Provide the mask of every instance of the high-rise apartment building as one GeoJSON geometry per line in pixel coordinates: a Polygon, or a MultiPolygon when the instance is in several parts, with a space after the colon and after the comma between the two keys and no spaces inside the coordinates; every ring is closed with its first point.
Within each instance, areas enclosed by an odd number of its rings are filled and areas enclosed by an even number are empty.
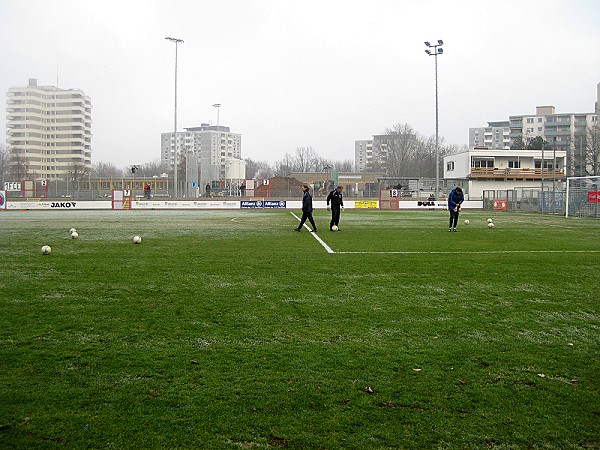
{"type": "Polygon", "coordinates": [[[556,113],[554,106],[537,106],[535,115],[509,115],[510,129],[510,137],[513,142],[526,141],[531,138],[539,136],[549,143],[552,148],[566,152],[567,158],[567,175],[572,176],[579,172],[577,168],[581,164],[578,160],[581,148],[585,147],[588,136],[588,131],[597,125],[597,113],[556,113]]]}
{"type": "Polygon", "coordinates": [[[355,169],[358,173],[366,170],[373,171],[382,171],[388,160],[388,157],[391,152],[403,152],[415,138],[414,134],[405,134],[395,134],[373,135],[373,140],[359,140],[355,141],[355,169]]]}
{"type": "Polygon", "coordinates": [[[78,89],[63,89],[53,86],[37,86],[37,79],[30,79],[27,87],[10,88],[7,93],[7,147],[9,159],[9,171],[14,179],[38,179],[75,180],[90,172],[92,151],[91,144],[92,135],[91,128],[91,99],[78,89]]]}
{"type": "Polygon", "coordinates": [[[199,184],[203,187],[207,185],[216,186],[220,183],[228,180],[230,172],[228,168],[233,161],[241,159],[241,135],[230,131],[230,128],[222,125],[214,126],[204,123],[197,127],[185,128],[185,132],[178,132],[175,140],[173,132],[161,134],[161,161],[165,169],[172,171],[174,166],[175,144],[179,153],[191,153],[197,156],[200,166],[199,184]]]}
{"type": "Polygon", "coordinates": [[[363,172],[367,166],[368,162],[372,161],[373,151],[373,140],[355,140],[355,161],[354,165],[357,172],[363,172]]]}
{"type": "Polygon", "coordinates": [[[488,127],[469,128],[469,148],[507,149],[510,149],[511,144],[510,131],[510,121],[501,121],[499,122],[488,122],[488,127]]]}

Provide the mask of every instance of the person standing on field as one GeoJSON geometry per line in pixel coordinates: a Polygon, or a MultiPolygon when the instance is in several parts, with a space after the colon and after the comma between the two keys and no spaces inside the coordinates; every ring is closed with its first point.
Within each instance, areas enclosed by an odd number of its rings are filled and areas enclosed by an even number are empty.
{"type": "Polygon", "coordinates": [[[338,186],[337,188],[330,192],[327,198],[327,209],[331,210],[332,216],[329,227],[330,231],[333,231],[332,228],[335,225],[339,229],[340,211],[344,208],[343,199],[343,186],[338,186]]]}
{"type": "Polygon", "coordinates": [[[314,221],[312,214],[313,209],[312,202],[312,197],[310,193],[308,185],[305,184],[301,186],[303,191],[302,208],[302,215],[300,225],[293,230],[300,232],[303,226],[307,219],[311,224],[313,228],[308,231],[316,233],[317,231],[317,227],[314,221]]]}
{"type": "Polygon", "coordinates": [[[461,206],[464,200],[464,196],[461,188],[456,186],[450,193],[448,197],[448,209],[450,214],[449,225],[449,232],[457,232],[456,228],[458,221],[459,214],[461,206]]]}

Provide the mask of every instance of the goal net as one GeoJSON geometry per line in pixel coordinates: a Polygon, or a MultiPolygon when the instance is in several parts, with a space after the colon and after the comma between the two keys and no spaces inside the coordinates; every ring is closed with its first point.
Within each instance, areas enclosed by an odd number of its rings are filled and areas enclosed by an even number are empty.
{"type": "Polygon", "coordinates": [[[589,176],[587,177],[571,177],[567,178],[567,192],[566,217],[600,217],[600,176],[589,176]]]}

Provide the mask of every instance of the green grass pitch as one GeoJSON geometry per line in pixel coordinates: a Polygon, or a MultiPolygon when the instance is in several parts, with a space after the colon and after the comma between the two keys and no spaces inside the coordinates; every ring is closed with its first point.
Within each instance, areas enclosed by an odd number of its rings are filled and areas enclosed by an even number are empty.
{"type": "Polygon", "coordinates": [[[289,211],[233,211],[37,211],[0,213],[0,448],[182,448],[387,449],[391,448],[506,449],[600,449],[600,221],[510,213],[494,215],[495,229],[487,229],[489,213],[463,211],[457,233],[448,233],[445,211],[344,211],[338,233],[329,232],[327,211],[315,213],[320,237],[331,252],[306,230],[293,232],[298,223],[289,211]],[[39,250],[45,244],[52,246],[52,254],[44,257],[39,250]],[[76,227],[80,238],[71,241],[68,230],[76,227]],[[143,236],[141,245],[132,244],[133,235],[143,236]]]}

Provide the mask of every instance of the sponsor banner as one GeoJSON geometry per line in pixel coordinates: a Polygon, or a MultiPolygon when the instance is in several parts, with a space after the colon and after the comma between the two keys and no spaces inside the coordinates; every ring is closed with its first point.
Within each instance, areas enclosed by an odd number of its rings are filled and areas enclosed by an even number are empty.
{"type": "Polygon", "coordinates": [[[354,204],[354,208],[359,209],[378,209],[379,205],[377,200],[366,200],[362,201],[355,201],[354,204]]]}
{"type": "Polygon", "coordinates": [[[242,200],[240,203],[240,208],[245,209],[263,208],[263,201],[261,200],[242,200]]]}
{"type": "Polygon", "coordinates": [[[5,191],[0,191],[0,210],[6,209],[6,203],[7,203],[6,199],[6,195],[5,191]]]}
{"type": "Polygon", "coordinates": [[[21,182],[5,182],[4,185],[4,190],[7,191],[16,191],[21,192],[22,188],[21,187],[21,182]]]}
{"type": "Polygon", "coordinates": [[[286,201],[278,200],[264,200],[263,203],[263,207],[266,208],[286,208],[286,201]]]}
{"type": "Polygon", "coordinates": [[[16,210],[33,210],[37,209],[50,210],[72,210],[77,209],[77,210],[100,209],[112,209],[112,201],[76,201],[50,201],[12,202],[14,201],[7,202],[7,209],[16,210]]]}
{"type": "MultiPolygon", "coordinates": [[[[426,200],[422,201],[400,201],[398,205],[398,209],[413,209],[433,210],[431,209],[440,210],[444,210],[448,208],[447,201],[433,201],[426,200]]],[[[464,201],[461,206],[461,209],[483,209],[483,200],[475,200],[473,201],[464,201]]]]}
{"type": "Polygon", "coordinates": [[[136,201],[132,202],[132,209],[240,209],[240,201],[164,201],[152,200],[150,201],[136,201]]]}
{"type": "Polygon", "coordinates": [[[600,191],[589,191],[588,194],[588,203],[600,203],[600,191]]]}
{"type": "Polygon", "coordinates": [[[492,205],[494,210],[502,210],[506,211],[507,209],[507,201],[505,200],[494,200],[492,205]]]}

